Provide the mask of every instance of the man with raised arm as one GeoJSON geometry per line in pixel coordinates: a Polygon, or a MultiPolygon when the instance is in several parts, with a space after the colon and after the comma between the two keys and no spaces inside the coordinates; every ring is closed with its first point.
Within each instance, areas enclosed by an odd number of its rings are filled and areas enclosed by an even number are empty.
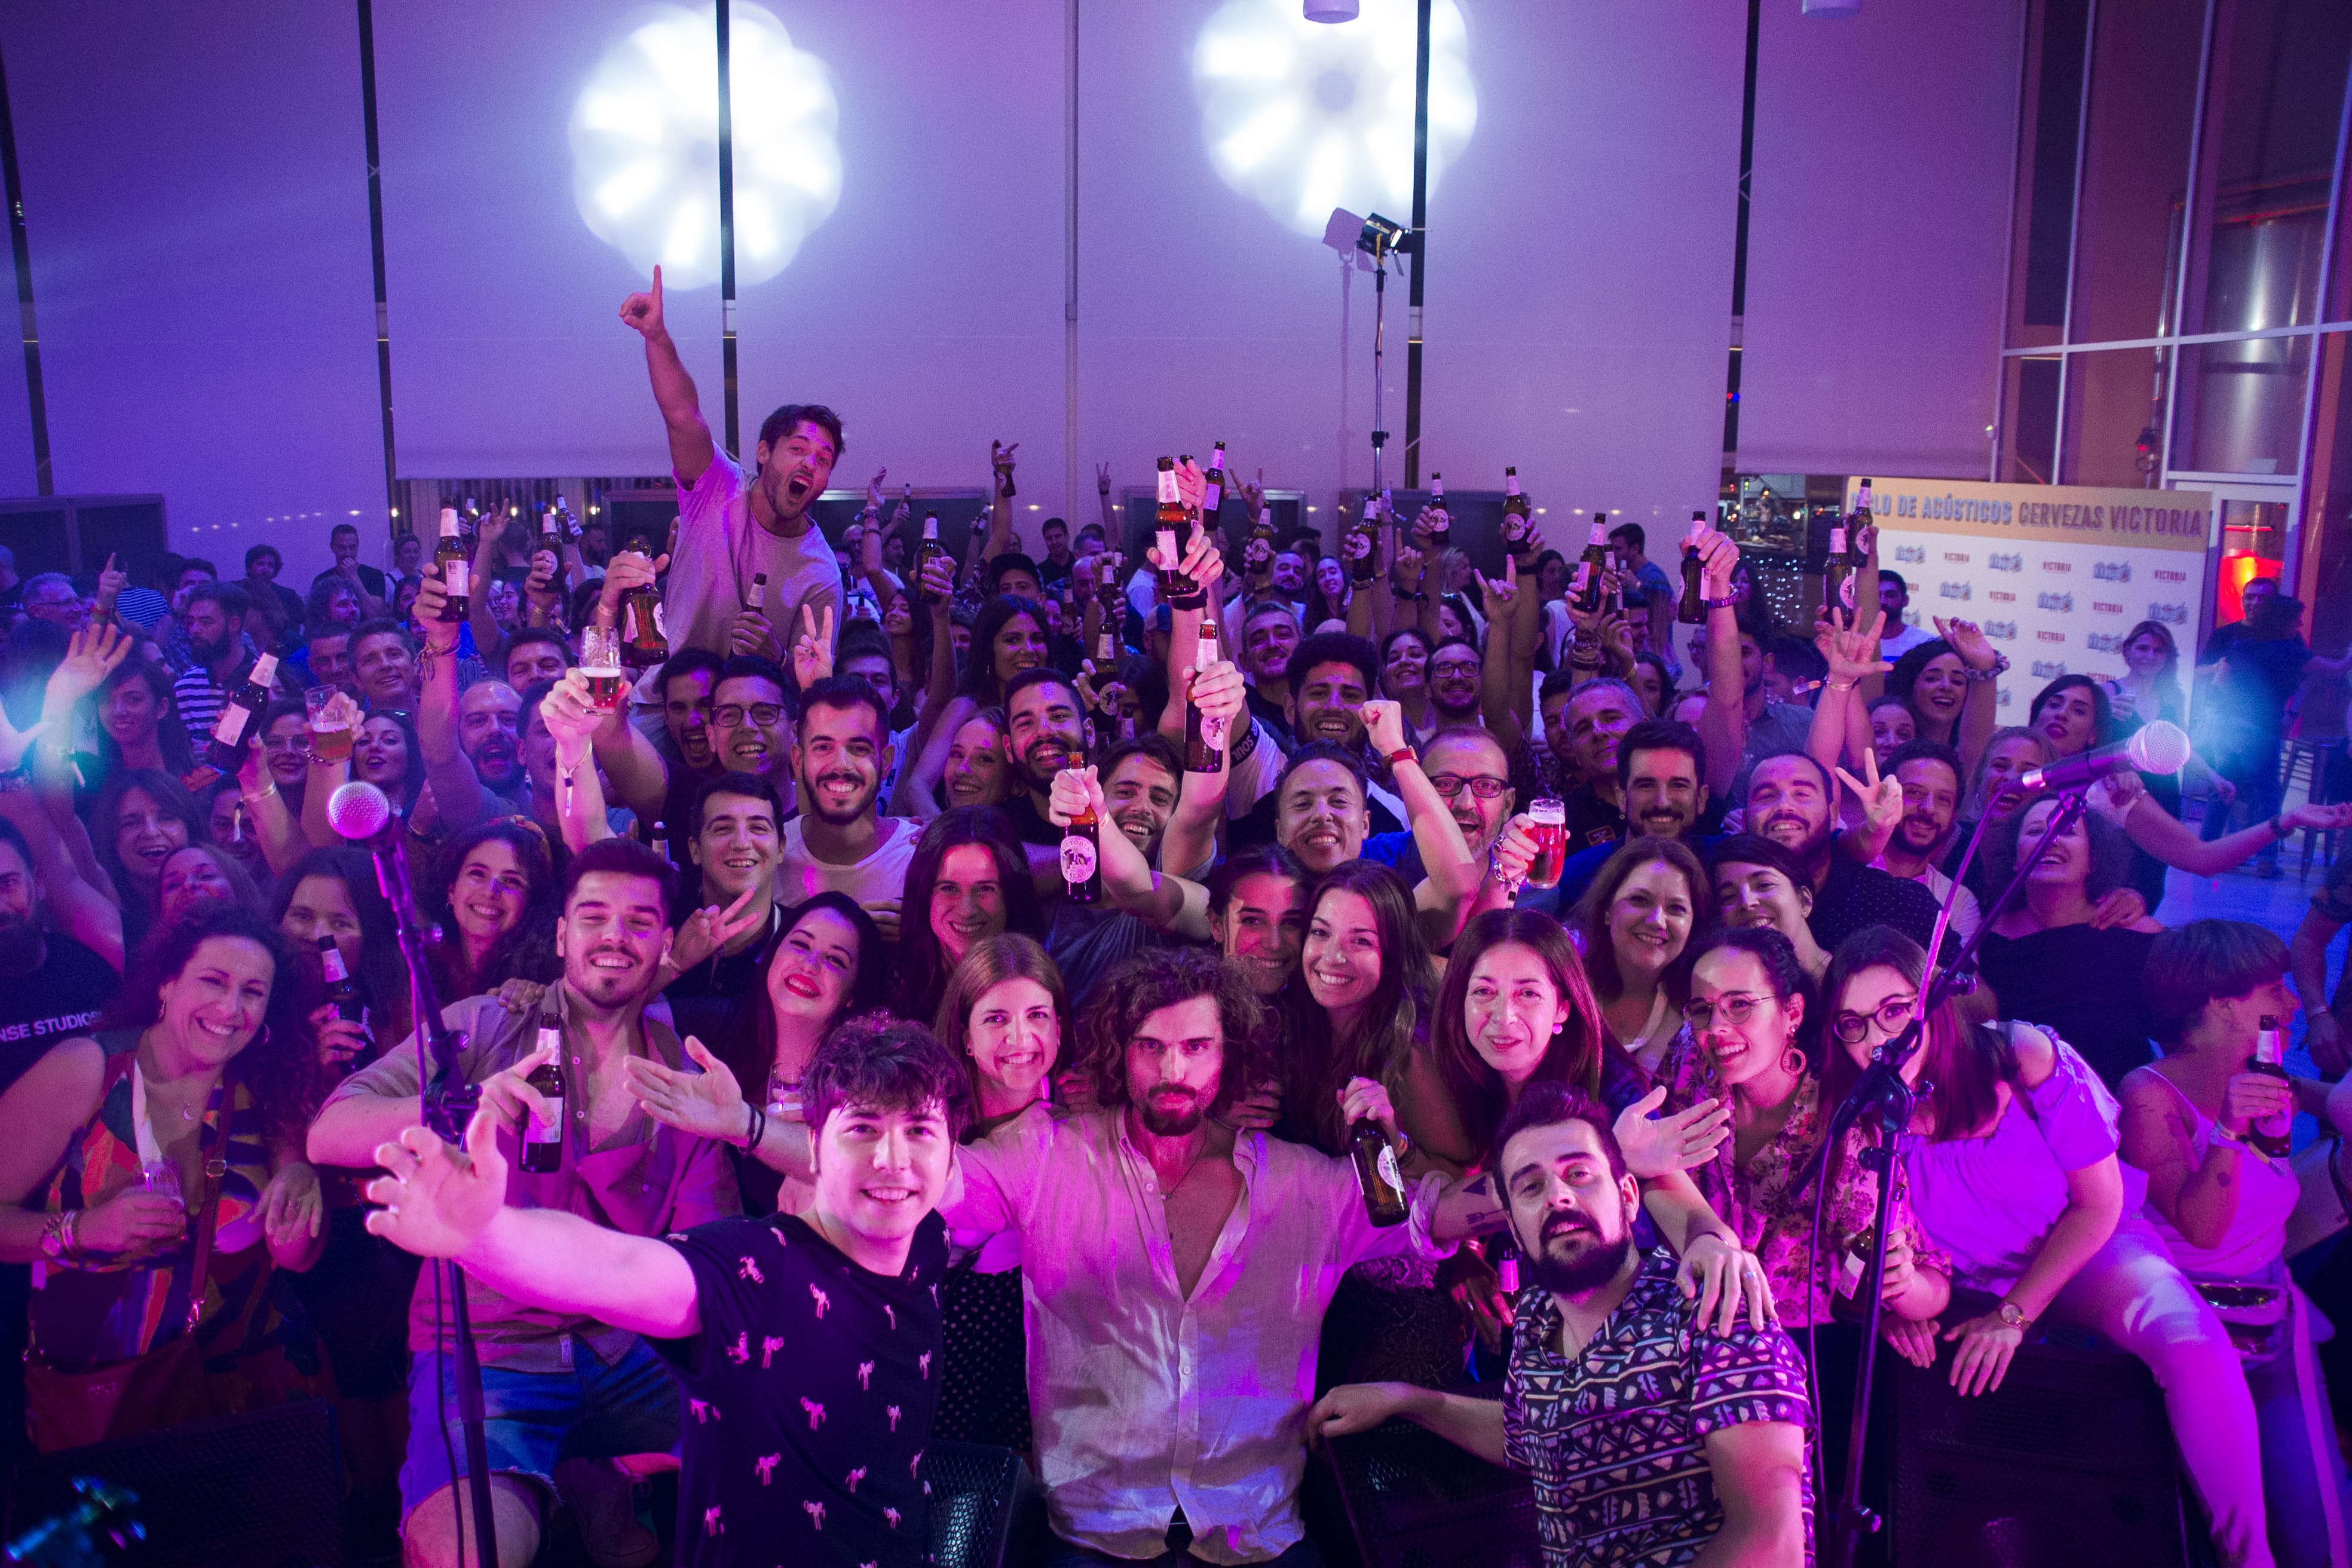
{"type": "Polygon", "coordinates": [[[665,325],[661,270],[656,268],[650,292],[633,293],[621,306],[620,318],[644,337],[649,377],[665,424],[679,499],[677,540],[662,605],[672,648],[691,645],[724,656],[737,647],[739,622],[765,618],[768,627],[746,626],[748,643],[764,647],[763,629],[782,647],[799,629],[801,609],[842,611],[845,583],[834,550],[810,515],[845,447],[837,414],[820,404],[790,404],[774,410],[761,426],[751,474],[718,447],[699,410],[697,389],[665,325]],[[766,576],[764,608],[750,607],[751,587],[758,575],[766,576]]]}
{"type": "Polygon", "coordinates": [[[836,1028],[814,1057],[802,1084],[814,1197],[805,1216],[727,1217],[657,1239],[599,1227],[573,1214],[507,1205],[501,1117],[488,1105],[475,1116],[463,1154],[417,1126],[374,1152],[388,1174],[371,1184],[369,1228],[419,1256],[454,1258],[476,1281],[550,1311],[583,1314],[646,1337],[671,1364],[686,1395],[675,1561],[682,1568],[789,1563],[911,1568],[929,1563],[928,1487],[919,1472],[938,1397],[942,1334],[937,1291],[947,1264],[944,1226],[933,1212],[949,1183],[957,1137],[971,1115],[967,1070],[919,1024],[859,1019],[836,1028]]]}

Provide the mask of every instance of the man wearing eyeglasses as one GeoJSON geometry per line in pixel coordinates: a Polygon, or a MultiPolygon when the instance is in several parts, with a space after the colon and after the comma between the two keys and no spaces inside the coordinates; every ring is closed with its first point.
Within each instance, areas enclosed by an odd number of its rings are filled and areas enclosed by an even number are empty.
{"type": "MultiPolygon", "coordinates": [[[[1459,724],[1439,730],[1424,747],[1423,761],[1428,778],[1463,833],[1474,865],[1489,864],[1491,847],[1512,814],[1517,797],[1508,780],[1508,763],[1500,740],[1486,729],[1459,724]]],[[[1410,830],[1368,836],[1362,847],[1361,857],[1393,866],[1410,885],[1416,885],[1427,875],[1413,835],[1410,830]]]]}
{"type": "Polygon", "coordinates": [[[1628,835],[1624,789],[1619,778],[1619,752],[1622,740],[1645,714],[1641,698],[1622,681],[1602,677],[1579,684],[1560,710],[1560,719],[1568,732],[1570,753],[1583,778],[1564,798],[1568,840],[1571,852],[1617,842],[1628,835]]]}
{"type": "Polygon", "coordinates": [[[729,658],[720,667],[713,688],[712,742],[715,756],[726,769],[752,774],[774,784],[789,808],[794,800],[791,767],[792,731],[783,672],[775,663],[757,656],[740,655],[729,658]]]}

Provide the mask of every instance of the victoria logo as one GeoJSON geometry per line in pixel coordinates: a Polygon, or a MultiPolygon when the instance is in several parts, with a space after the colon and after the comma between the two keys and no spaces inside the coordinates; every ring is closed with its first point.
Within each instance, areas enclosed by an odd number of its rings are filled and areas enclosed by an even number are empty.
{"type": "Polygon", "coordinates": [[[1894,551],[1894,559],[1900,563],[1924,563],[1927,558],[1926,547],[1916,544],[1897,544],[1894,551]]]}
{"type": "Polygon", "coordinates": [[[2046,573],[2063,574],[2072,573],[2072,563],[2044,560],[2040,563],[2042,570],[2046,573]]]}
{"type": "Polygon", "coordinates": [[[2147,618],[2169,625],[2179,626],[2188,624],[2189,619],[2188,607],[2184,605],[2150,603],[2147,608],[2147,618]]]}
{"type": "Polygon", "coordinates": [[[2022,571],[2022,559],[2020,553],[2012,552],[1994,552],[1989,553],[1987,563],[1989,569],[2007,573],[2018,573],[2022,571]]]}
{"type": "Polygon", "coordinates": [[[2041,610],[2072,614],[2074,606],[2071,594],[2041,593],[2037,595],[2036,607],[2041,610]]]}
{"type": "Polygon", "coordinates": [[[1981,628],[1986,637],[2000,640],[2014,640],[2017,636],[2017,626],[2015,621],[1998,621],[1987,620],[1981,628]]]}
{"type": "Polygon", "coordinates": [[[2030,671],[2032,678],[2039,679],[2053,679],[2066,675],[2069,671],[2064,662],[2056,660],[2035,660],[2031,663],[2030,671]]]}
{"type": "Polygon", "coordinates": [[[2127,562],[2099,562],[2094,563],[2094,575],[2096,580],[2105,582],[2129,583],[2132,579],[2131,564],[2127,562]]]}
{"type": "Polygon", "coordinates": [[[2103,615],[2120,616],[2126,613],[2122,605],[2094,600],[2091,606],[2095,612],[2103,615]]]}
{"type": "Polygon", "coordinates": [[[2163,568],[2159,567],[2153,570],[2153,576],[2157,581],[2166,583],[2187,583],[2189,574],[2183,571],[2163,568]]]}
{"type": "Polygon", "coordinates": [[[2017,595],[2013,592],[1997,589],[1988,589],[1987,596],[1990,601],[2008,604],[2016,602],[2017,595]]]}
{"type": "Polygon", "coordinates": [[[2012,692],[2004,685],[1997,690],[1995,702],[1997,709],[2005,709],[2011,705],[2012,692]]]}
{"type": "Polygon", "coordinates": [[[1972,596],[1972,584],[1967,582],[1944,581],[1938,584],[1938,596],[1945,599],[1970,600],[1972,596]]]}
{"type": "Polygon", "coordinates": [[[2064,632],[2042,629],[2036,632],[2036,641],[2051,644],[2062,644],[2067,640],[2064,632]]]}
{"type": "Polygon", "coordinates": [[[1972,558],[1969,552],[1948,551],[1943,553],[1942,560],[1947,563],[1969,564],[1972,558]]]}
{"type": "Polygon", "coordinates": [[[2096,632],[2086,635],[2085,641],[2086,649],[2093,652],[2105,652],[2113,651],[2119,647],[2123,640],[2121,634],[2110,632],[2096,632]]]}

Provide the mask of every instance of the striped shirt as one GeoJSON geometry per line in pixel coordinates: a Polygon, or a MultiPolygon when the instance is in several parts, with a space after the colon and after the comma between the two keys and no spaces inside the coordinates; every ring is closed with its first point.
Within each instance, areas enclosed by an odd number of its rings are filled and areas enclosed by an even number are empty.
{"type": "Polygon", "coordinates": [[[178,677],[173,687],[174,700],[199,758],[209,741],[229,689],[215,682],[207,669],[200,665],[188,668],[178,677]]]}
{"type": "MultiPolygon", "coordinates": [[[[1743,1320],[1729,1336],[1699,1329],[1676,1283],[1675,1255],[1662,1247],[1647,1253],[1625,1299],[1573,1360],[1558,1353],[1562,1317],[1551,1293],[1531,1281],[1516,1300],[1513,1342],[1504,1396],[1507,1453],[1512,1468],[1531,1477],[1538,1506],[1538,1531],[1548,1568],[1605,1563],[1662,1568],[1693,1562],[1721,1529],[1726,1519],[1703,1445],[1710,1433],[1745,1422],[1809,1423],[1805,1365],[1790,1338],[1776,1324],[1757,1332],[1743,1320]]],[[[1802,1484],[1809,1565],[1813,1562],[1810,1475],[1802,1484]]]]}

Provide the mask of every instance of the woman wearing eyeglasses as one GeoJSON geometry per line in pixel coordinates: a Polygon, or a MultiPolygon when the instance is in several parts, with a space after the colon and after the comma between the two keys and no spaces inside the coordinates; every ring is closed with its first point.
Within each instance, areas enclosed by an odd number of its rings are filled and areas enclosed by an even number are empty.
{"type": "MultiPolygon", "coordinates": [[[[1815,1181],[1833,1101],[1823,1095],[1815,1044],[1822,1031],[1811,1004],[1812,983],[1789,941],[1776,930],[1749,927],[1719,931],[1696,944],[1685,1011],[1689,1028],[1662,1068],[1667,1114],[1718,1100],[1728,1102],[1731,1136],[1687,1173],[1700,1194],[1761,1263],[1783,1324],[1813,1359],[1820,1378],[1827,1485],[1841,1479],[1860,1343],[1859,1331],[1832,1313],[1837,1297],[1841,1318],[1855,1321],[1860,1272],[1850,1261],[1875,1226],[1876,1175],[1862,1164],[1863,1134],[1849,1131],[1831,1162],[1821,1217],[1822,1250],[1814,1250],[1815,1181]]],[[[1948,1265],[1928,1244],[1898,1182],[1881,1293],[1886,1318],[1917,1323],[1933,1320],[1949,1301],[1948,1265]]],[[[1850,1018],[1832,1023],[1841,1039],[1857,1026],[1850,1018]]]]}
{"type": "MultiPolygon", "coordinates": [[[[1922,1045],[1901,1067],[1906,1083],[1924,1085],[1909,1131],[1919,1135],[1901,1154],[1912,1206],[1930,1243],[1949,1258],[1957,1321],[1939,1338],[1956,1344],[1949,1381],[1964,1395],[1996,1390],[2027,1334],[2047,1315],[2097,1331],[2146,1363],[2162,1390],[2174,1435],[2225,1565],[2269,1565],[2257,1422],[2237,1353],[2217,1317],[2183,1276],[2142,1211],[2147,1177],[2118,1160],[2117,1103],[2082,1058],[2053,1034],[2030,1023],[1980,1023],[1982,996],[1946,1004],[1928,1017],[1922,1045]]],[[[1822,989],[1841,1048],[1827,1055],[1821,1103],[1839,1104],[1869,1063],[1872,1051],[1901,1030],[1926,979],[1927,955],[1916,942],[1885,927],[1868,927],[1841,943],[1822,989]]],[[[1914,1360],[1935,1352],[1932,1325],[1898,1330],[1891,1338],[1914,1360]]]]}

